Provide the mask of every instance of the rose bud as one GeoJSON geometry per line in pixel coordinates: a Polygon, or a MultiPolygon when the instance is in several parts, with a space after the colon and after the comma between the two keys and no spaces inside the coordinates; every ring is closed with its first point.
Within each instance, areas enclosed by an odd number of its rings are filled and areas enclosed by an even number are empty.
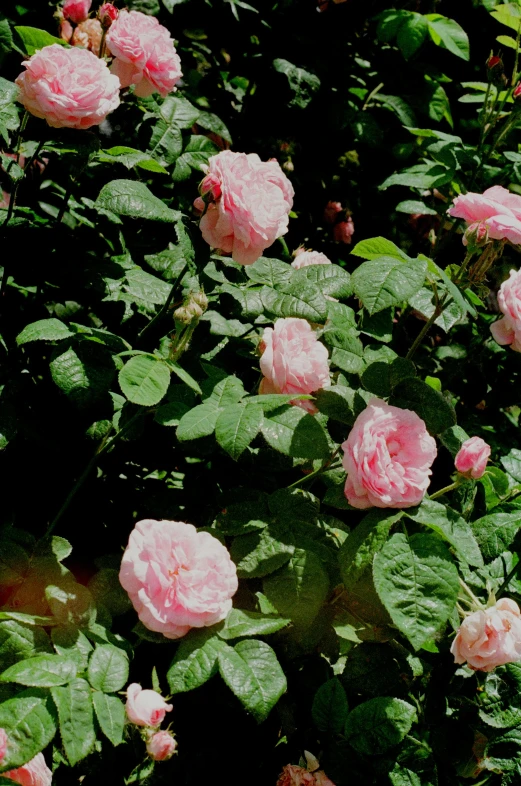
{"type": "Polygon", "coordinates": [[[351,244],[352,240],[352,236],[355,230],[353,221],[351,217],[350,217],[345,221],[335,224],[333,231],[333,236],[335,241],[344,243],[345,244],[351,244]]]}
{"type": "Polygon", "coordinates": [[[499,69],[503,70],[503,64],[502,59],[498,56],[490,56],[487,62],[487,67],[489,71],[493,70],[497,70],[499,69]]]}
{"type": "Polygon", "coordinates": [[[463,243],[469,247],[469,249],[477,248],[481,248],[487,244],[489,239],[488,227],[485,222],[475,222],[467,227],[464,236],[463,243]]]}
{"type": "Polygon", "coordinates": [[[161,730],[153,734],[147,741],[147,751],[150,757],[155,761],[164,761],[170,759],[174,754],[178,744],[171,734],[171,733],[165,730],[161,730]]]}
{"type": "Polygon", "coordinates": [[[203,180],[200,185],[200,193],[203,198],[206,198],[206,202],[215,201],[221,196],[221,184],[219,178],[213,174],[208,174],[203,180]]]}
{"type": "Polygon", "coordinates": [[[521,96],[521,82],[519,83],[518,83],[513,92],[513,96],[514,100],[519,100],[519,99],[521,96]]]}
{"type": "Polygon", "coordinates": [[[335,223],[338,213],[342,212],[343,208],[340,202],[329,201],[324,210],[324,222],[331,224],[335,223]]]}
{"type": "Polygon", "coordinates": [[[102,26],[105,30],[109,28],[112,24],[118,17],[119,12],[113,4],[109,3],[104,3],[100,8],[98,12],[98,18],[102,26]]]}
{"type": "Polygon", "coordinates": [[[479,479],[484,475],[491,450],[490,446],[480,437],[475,436],[465,441],[456,456],[455,461],[455,465],[458,472],[468,478],[479,479]]]}
{"type": "Polygon", "coordinates": [[[126,714],[131,722],[139,726],[158,727],[164,719],[166,713],[171,711],[173,707],[165,702],[161,695],[155,691],[151,690],[143,690],[140,685],[136,683],[132,683],[127,690],[126,714]]]}
{"type": "Polygon", "coordinates": [[[66,19],[68,19],[75,24],[79,24],[87,19],[92,4],[92,0],[65,0],[63,7],[63,14],[66,19]]]}

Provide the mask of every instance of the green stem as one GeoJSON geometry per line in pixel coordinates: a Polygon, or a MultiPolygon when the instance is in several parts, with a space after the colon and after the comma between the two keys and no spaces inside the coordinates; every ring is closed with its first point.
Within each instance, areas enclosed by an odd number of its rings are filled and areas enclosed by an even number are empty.
{"type": "Polygon", "coordinates": [[[368,107],[370,102],[379,91],[384,87],[384,83],[382,82],[381,82],[370,92],[365,101],[362,107],[362,111],[365,111],[368,107]]]}
{"type": "Polygon", "coordinates": [[[467,251],[466,255],[462,264],[453,282],[457,286],[461,281],[464,273],[467,268],[469,263],[474,255],[472,251],[467,251]]]}
{"type": "Polygon", "coordinates": [[[459,579],[459,583],[461,587],[467,594],[470,598],[477,609],[483,609],[484,607],[481,601],[476,597],[472,591],[460,576],[459,579]]]}
{"type": "Polygon", "coordinates": [[[69,200],[72,194],[73,183],[71,178],[68,185],[57,216],[56,221],[59,225],[62,221],[64,216],[67,209],[69,200]]]}
{"type": "Polygon", "coordinates": [[[427,321],[413,343],[406,356],[406,359],[411,359],[420,345],[426,335],[436,320],[444,310],[445,306],[443,302],[440,302],[435,308],[433,313],[427,321]]]}
{"type": "Polygon", "coordinates": [[[458,488],[461,482],[458,480],[453,483],[437,491],[430,495],[428,499],[433,500],[443,495],[444,494],[449,492],[458,488]]]}
{"type": "Polygon", "coordinates": [[[161,320],[167,311],[174,297],[177,288],[188,268],[188,264],[187,262],[175,280],[165,303],[158,313],[141,331],[138,335],[138,343],[142,341],[143,338],[150,329],[161,320]]]}
{"type": "Polygon", "coordinates": [[[521,569],[521,564],[517,563],[514,567],[508,574],[503,583],[496,594],[495,592],[496,600],[503,596],[510,582],[521,569]]]}
{"type": "Polygon", "coordinates": [[[316,470],[302,477],[287,487],[289,489],[294,488],[300,485],[305,483],[310,480],[315,478],[319,475],[331,468],[334,461],[337,455],[341,448],[340,444],[333,453],[330,458],[326,460],[324,464],[316,470]]]}

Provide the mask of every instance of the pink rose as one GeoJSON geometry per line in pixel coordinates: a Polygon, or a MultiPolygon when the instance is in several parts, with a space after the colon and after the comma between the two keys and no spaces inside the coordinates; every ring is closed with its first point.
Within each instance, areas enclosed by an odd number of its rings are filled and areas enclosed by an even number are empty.
{"type": "Polygon", "coordinates": [[[305,249],[301,247],[295,253],[295,258],[291,264],[293,268],[298,269],[312,265],[328,265],[332,264],[328,257],[322,253],[305,249]]]}
{"type": "Polygon", "coordinates": [[[322,770],[312,772],[299,766],[293,765],[286,765],[277,782],[277,786],[336,786],[326,775],[322,770]]]}
{"type": "Polygon", "coordinates": [[[151,690],[143,690],[138,683],[133,683],[128,686],[127,693],[126,712],[128,717],[131,722],[139,726],[158,727],[164,719],[166,713],[171,711],[173,707],[165,702],[161,695],[155,691],[151,690]]]}
{"type": "Polygon", "coordinates": [[[451,651],[457,664],[467,663],[471,669],[488,672],[500,665],[519,661],[521,657],[521,615],[519,607],[516,602],[510,599],[502,598],[495,605],[483,610],[476,611],[464,619],[452,644],[451,651]]]}
{"type": "Polygon", "coordinates": [[[514,244],[521,244],[521,197],[510,193],[507,189],[500,186],[495,186],[488,189],[482,194],[471,192],[457,197],[448,212],[451,216],[464,219],[470,225],[480,222],[486,225],[489,239],[508,240],[514,244]]]}
{"type": "Polygon", "coordinates": [[[123,558],[119,576],[122,586],[128,593],[142,623],[149,629],[164,634],[167,638],[176,639],[182,637],[193,627],[199,628],[216,624],[226,617],[232,606],[231,599],[238,587],[236,568],[226,548],[215,538],[207,532],[198,532],[193,525],[174,521],[143,520],[137,523],[131,534],[123,558]]]}
{"type": "Polygon", "coordinates": [[[381,508],[399,508],[415,506],[421,502],[430,482],[430,468],[437,454],[436,443],[426,430],[425,423],[415,412],[389,405],[378,399],[372,399],[366,409],[358,416],[348,437],[342,446],[344,453],[343,465],[348,475],[345,487],[345,497],[354,508],[364,509],[373,506],[381,508]]]}
{"type": "Polygon", "coordinates": [[[479,479],[484,475],[491,450],[490,446],[480,437],[475,436],[465,441],[456,456],[455,461],[455,467],[461,474],[470,478],[479,479]]]}
{"type": "MultiPolygon", "coordinates": [[[[260,368],[264,377],[259,388],[259,393],[309,394],[330,385],[328,354],[326,347],[318,340],[315,332],[306,320],[298,318],[283,318],[276,321],[273,328],[265,328],[260,346],[261,351],[260,368]]],[[[315,414],[318,409],[308,400],[291,402],[315,414]]]]}
{"type": "Polygon", "coordinates": [[[347,220],[336,224],[333,229],[333,237],[336,242],[341,242],[345,244],[351,244],[352,240],[352,236],[355,230],[353,221],[351,217],[348,217],[347,220]]]}
{"type": "Polygon", "coordinates": [[[140,12],[122,10],[108,31],[106,41],[111,53],[115,58],[111,67],[112,72],[118,76],[122,87],[134,85],[136,95],[145,97],[157,92],[164,96],[173,91],[176,84],[182,76],[180,60],[169,32],[155,17],[146,15],[140,12]]]}
{"type": "Polygon", "coordinates": [[[76,24],[83,22],[88,16],[92,4],[92,0],[65,0],[63,7],[63,14],[65,18],[76,24]]]}
{"type": "Polygon", "coordinates": [[[200,223],[203,238],[212,247],[231,255],[238,264],[249,265],[256,261],[273,242],[288,231],[288,214],[292,207],[294,193],[292,185],[275,160],[262,162],[257,154],[245,154],[225,150],[209,159],[208,173],[203,183],[211,178],[213,193],[218,193],[217,187],[219,183],[221,193],[215,202],[210,203],[200,223]]]}
{"type": "Polygon", "coordinates": [[[165,730],[157,732],[150,737],[147,742],[147,751],[150,757],[155,761],[162,761],[170,759],[174,754],[177,748],[177,744],[171,733],[165,730]]]}
{"type": "Polygon", "coordinates": [[[339,202],[331,201],[327,203],[327,204],[324,210],[324,219],[326,223],[333,224],[335,223],[339,213],[341,213],[343,210],[342,204],[339,202]]]}
{"type": "Polygon", "coordinates": [[[500,309],[504,316],[490,326],[491,333],[498,344],[503,345],[510,345],[513,350],[517,352],[521,352],[521,270],[519,271],[512,269],[509,274],[509,278],[504,281],[499,290],[498,295],[498,304],[500,309]]]}
{"type": "Polygon", "coordinates": [[[23,64],[26,70],[15,79],[19,90],[19,101],[29,112],[37,117],[45,119],[50,126],[86,129],[99,124],[119,105],[119,83],[117,78],[111,74],[105,62],[87,50],[78,48],[68,49],[59,44],[53,44],[38,51],[23,64]]]}
{"type": "Polygon", "coordinates": [[[4,758],[6,753],[7,747],[8,739],[6,731],[2,728],[0,728],[0,763],[4,758]]]}
{"type": "Polygon", "coordinates": [[[52,772],[47,766],[44,757],[42,753],[38,753],[33,759],[21,767],[2,773],[2,777],[9,779],[23,786],[51,786],[52,782],[52,772]]]}
{"type": "Polygon", "coordinates": [[[80,46],[91,51],[97,56],[99,55],[103,30],[99,19],[88,19],[76,27],[73,34],[71,42],[73,46],[80,46]]]}

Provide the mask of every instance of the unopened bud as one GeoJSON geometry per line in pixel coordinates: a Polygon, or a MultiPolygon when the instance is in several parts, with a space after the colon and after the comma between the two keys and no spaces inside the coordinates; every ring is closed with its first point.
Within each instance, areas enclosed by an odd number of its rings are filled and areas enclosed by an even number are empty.
{"type": "Polygon", "coordinates": [[[519,83],[518,83],[513,92],[513,96],[514,100],[519,100],[521,97],[521,82],[519,83]]]}
{"type": "Polygon", "coordinates": [[[488,226],[483,222],[475,222],[468,227],[464,235],[464,244],[468,246],[470,249],[483,247],[487,244],[489,239],[488,234],[488,226]]]}
{"type": "Polygon", "coordinates": [[[192,322],[193,316],[190,309],[185,306],[181,306],[174,311],[174,317],[176,321],[182,324],[188,325],[192,322]]]}
{"type": "Polygon", "coordinates": [[[193,302],[197,304],[201,308],[206,311],[208,304],[208,299],[203,290],[192,294],[192,298],[193,302]]]}
{"type": "Polygon", "coordinates": [[[187,309],[192,316],[192,318],[199,319],[203,314],[203,310],[197,303],[193,302],[191,302],[187,308],[187,309]]]}
{"type": "Polygon", "coordinates": [[[194,201],[193,204],[193,208],[195,213],[199,216],[200,216],[205,212],[206,206],[205,202],[204,201],[201,197],[197,197],[194,201]]]}
{"type": "Polygon", "coordinates": [[[155,761],[164,761],[170,759],[174,754],[176,752],[177,744],[171,733],[165,730],[161,730],[151,735],[147,742],[147,751],[149,756],[155,761]]]}
{"type": "Polygon", "coordinates": [[[503,63],[502,59],[498,56],[490,56],[487,62],[487,67],[489,71],[496,70],[503,70],[503,63]]]}
{"type": "Polygon", "coordinates": [[[118,17],[119,13],[118,9],[111,3],[104,3],[100,8],[98,12],[98,17],[100,21],[103,28],[107,30],[118,17]]]}
{"type": "Polygon", "coordinates": [[[219,178],[213,174],[208,174],[201,183],[199,188],[201,196],[207,201],[216,201],[221,195],[221,184],[219,178]]]}

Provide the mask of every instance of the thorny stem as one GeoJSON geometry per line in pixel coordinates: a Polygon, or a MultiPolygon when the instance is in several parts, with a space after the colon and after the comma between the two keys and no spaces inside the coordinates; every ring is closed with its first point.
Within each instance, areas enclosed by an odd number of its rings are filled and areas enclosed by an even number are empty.
{"type": "Polygon", "coordinates": [[[442,300],[436,305],[433,313],[430,318],[426,322],[407,353],[406,359],[411,359],[435,321],[441,314],[448,303],[446,302],[446,298],[442,298],[442,300]]]}
{"type": "Polygon", "coordinates": [[[429,495],[429,499],[433,500],[459,487],[461,481],[458,480],[453,483],[435,492],[431,495],[429,495]]]}
{"type": "Polygon", "coordinates": [[[521,564],[517,563],[508,574],[503,583],[496,594],[495,592],[496,600],[503,596],[510,582],[521,569],[521,564]]]}
{"type": "Polygon", "coordinates": [[[177,288],[188,268],[188,264],[185,264],[183,268],[175,280],[165,303],[161,309],[155,317],[142,329],[138,335],[138,343],[142,341],[143,338],[150,329],[161,320],[167,311],[174,297],[177,288]]]}
{"type": "Polygon", "coordinates": [[[326,460],[322,466],[310,473],[302,477],[287,487],[289,489],[294,488],[300,485],[305,483],[310,480],[315,478],[319,475],[331,468],[335,459],[341,448],[340,444],[335,450],[329,459],[326,460]]]}

